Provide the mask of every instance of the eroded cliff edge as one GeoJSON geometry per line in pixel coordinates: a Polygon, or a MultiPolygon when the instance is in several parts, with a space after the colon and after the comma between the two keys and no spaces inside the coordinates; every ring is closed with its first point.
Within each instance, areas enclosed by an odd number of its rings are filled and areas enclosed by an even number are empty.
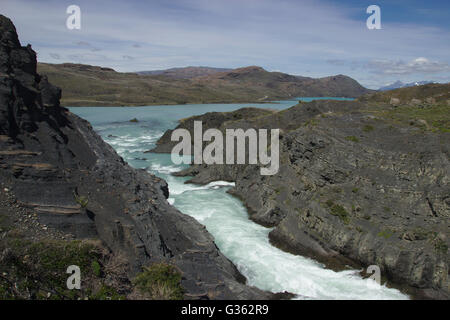
{"type": "MultiPolygon", "coordinates": [[[[243,109],[228,113],[210,113],[182,120],[177,128],[186,128],[193,134],[193,120],[203,121],[204,128],[217,126],[222,131],[232,128],[280,128],[280,171],[272,176],[261,176],[258,165],[194,165],[176,175],[193,177],[187,182],[203,184],[216,180],[236,181],[236,185],[230,192],[242,199],[252,220],[263,225],[276,228],[269,234],[271,243],[291,252],[312,257],[332,267],[351,265],[364,266],[379,265],[383,277],[418,298],[449,298],[448,263],[450,200],[449,174],[450,170],[449,154],[450,136],[447,129],[450,104],[445,101],[430,100],[430,104],[407,106],[402,109],[388,103],[372,105],[356,101],[317,101],[301,104],[280,112],[252,109],[243,109]],[[417,116],[419,110],[424,115],[431,114],[438,119],[434,127],[424,119],[407,120],[398,114],[412,111],[417,116]]],[[[154,152],[169,152],[174,145],[168,130],[158,142],[154,152]]],[[[442,86],[435,97],[448,95],[448,86],[442,86]]]]}
{"type": "MultiPolygon", "coordinates": [[[[185,298],[224,299],[256,299],[271,298],[269,294],[245,285],[245,280],[231,262],[219,252],[210,234],[194,219],[179,212],[166,201],[168,190],[166,182],[142,170],[135,170],[128,166],[119,155],[95,133],[88,122],[78,117],[59,105],[61,91],[36,73],[36,55],[29,45],[22,48],[13,23],[7,18],[0,15],[0,180],[3,204],[5,193],[14,198],[13,207],[1,207],[1,219],[9,219],[8,214],[18,208],[27,208],[36,214],[39,225],[71,235],[74,239],[100,239],[103,245],[114,255],[124,257],[127,263],[126,276],[130,279],[145,266],[155,262],[164,261],[177,267],[182,273],[181,285],[185,290],[185,298]]],[[[12,255],[7,247],[0,256],[2,261],[12,255]]],[[[7,238],[9,232],[0,229],[3,241],[7,238]]],[[[65,268],[60,271],[65,275],[65,268]]]]}

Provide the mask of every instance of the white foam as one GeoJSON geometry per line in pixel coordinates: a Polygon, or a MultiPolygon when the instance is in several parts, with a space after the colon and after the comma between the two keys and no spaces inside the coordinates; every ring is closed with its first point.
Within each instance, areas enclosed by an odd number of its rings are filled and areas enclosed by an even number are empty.
{"type": "Polygon", "coordinates": [[[180,170],[180,168],[174,165],[162,165],[158,163],[153,163],[155,164],[151,164],[150,169],[159,173],[169,174],[180,170]]]}
{"type": "Polygon", "coordinates": [[[200,191],[190,189],[176,195],[172,195],[176,200],[176,207],[186,214],[190,215],[206,226],[209,232],[213,235],[218,246],[225,255],[236,264],[238,268],[247,278],[249,284],[265,290],[276,292],[288,291],[298,294],[301,299],[405,299],[408,298],[397,290],[374,284],[372,280],[355,276],[356,270],[349,270],[338,272],[326,269],[319,263],[311,259],[290,254],[280,250],[270,244],[268,238],[268,234],[271,229],[265,228],[249,220],[246,210],[239,201],[225,193],[225,190],[218,190],[207,188],[200,191]]]}
{"type": "MultiPolygon", "coordinates": [[[[230,187],[236,185],[232,182],[222,181],[216,181],[205,185],[187,184],[183,181],[178,178],[174,177],[167,177],[166,180],[168,181],[170,194],[180,195],[186,192],[197,191],[202,191],[210,189],[214,189],[213,190],[226,187],[230,187]]],[[[172,172],[179,171],[179,168],[177,168],[172,172]]],[[[167,173],[167,170],[159,172],[167,173]]]]}
{"type": "Polygon", "coordinates": [[[234,182],[222,181],[215,181],[206,185],[207,188],[211,188],[216,189],[219,187],[234,187],[235,185],[235,183],[234,182]]]}

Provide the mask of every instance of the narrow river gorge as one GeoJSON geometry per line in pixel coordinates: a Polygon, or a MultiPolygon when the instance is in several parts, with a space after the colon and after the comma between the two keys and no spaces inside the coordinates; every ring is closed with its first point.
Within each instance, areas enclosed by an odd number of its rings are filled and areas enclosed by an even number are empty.
{"type": "MultiPolygon", "coordinates": [[[[192,216],[205,226],[214,237],[218,247],[238,268],[247,279],[249,285],[274,292],[288,291],[297,294],[299,299],[407,299],[408,297],[397,290],[377,285],[373,280],[360,278],[356,269],[337,272],[327,269],[313,260],[281,251],[269,243],[268,234],[272,230],[259,225],[248,219],[247,211],[240,201],[226,192],[232,183],[217,181],[204,186],[184,184],[187,179],[170,175],[186,166],[173,164],[169,154],[144,153],[153,147],[158,138],[167,130],[175,127],[179,119],[212,111],[230,111],[255,104],[216,104],[211,105],[158,106],[146,107],[91,107],[70,108],[72,111],[90,122],[98,133],[133,167],[145,169],[167,181],[170,193],[169,202],[185,214],[192,216]],[[136,117],[137,122],[129,122],[136,117]]],[[[295,105],[297,101],[285,101],[278,103],[257,105],[262,108],[283,109],[295,105]]]]}

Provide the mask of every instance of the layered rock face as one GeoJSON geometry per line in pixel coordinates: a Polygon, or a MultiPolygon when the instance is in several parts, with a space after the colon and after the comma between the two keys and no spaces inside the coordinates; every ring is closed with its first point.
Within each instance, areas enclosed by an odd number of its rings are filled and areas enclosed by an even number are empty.
{"type": "MultiPolygon", "coordinates": [[[[176,175],[195,176],[188,182],[204,184],[216,180],[236,181],[236,186],[230,192],[241,198],[249,210],[250,218],[263,225],[274,227],[270,234],[271,243],[291,252],[312,257],[333,267],[355,264],[361,266],[378,265],[384,277],[397,284],[405,285],[405,291],[417,297],[449,298],[448,268],[449,262],[448,248],[449,242],[450,194],[449,134],[425,132],[410,126],[398,126],[369,112],[368,106],[359,102],[317,101],[309,103],[303,103],[281,112],[245,118],[240,117],[241,109],[227,115],[217,114],[216,118],[224,120],[219,128],[280,128],[280,171],[272,176],[262,176],[257,165],[194,165],[176,175]],[[232,120],[236,114],[239,119],[232,120]]],[[[167,136],[163,136],[155,150],[160,152],[170,147],[167,136]]],[[[192,131],[192,120],[187,118],[178,126],[192,131]]],[[[214,114],[208,113],[203,118],[214,119],[214,114]]]]}
{"type": "Polygon", "coordinates": [[[125,257],[129,264],[129,275],[131,279],[144,266],[154,262],[165,261],[178,267],[182,273],[182,286],[187,290],[186,298],[247,299],[270,298],[269,294],[245,285],[245,280],[231,262],[219,252],[210,234],[194,219],[184,215],[167,203],[168,189],[166,182],[142,170],[131,169],[120,156],[95,133],[89,123],[59,106],[61,91],[36,73],[36,55],[30,46],[21,47],[14,25],[8,18],[0,15],[0,184],[14,194],[21,205],[34,209],[42,223],[80,238],[99,238],[114,253],[125,257]]]}

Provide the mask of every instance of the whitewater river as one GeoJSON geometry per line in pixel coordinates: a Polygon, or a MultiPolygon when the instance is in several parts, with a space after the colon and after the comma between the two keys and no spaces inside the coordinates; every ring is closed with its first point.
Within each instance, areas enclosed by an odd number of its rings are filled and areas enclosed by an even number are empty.
{"type": "MultiPolygon", "coordinates": [[[[263,227],[249,220],[246,209],[239,200],[226,193],[231,184],[226,182],[215,182],[205,186],[184,184],[187,178],[173,177],[171,173],[180,170],[185,165],[174,165],[168,154],[143,153],[154,147],[156,141],[165,131],[176,126],[179,119],[212,111],[232,111],[242,107],[255,106],[255,104],[212,104],[206,105],[161,106],[141,107],[85,107],[69,108],[75,113],[91,122],[95,130],[134,168],[143,168],[167,181],[169,186],[170,196],[169,201],[182,212],[193,217],[203,224],[214,237],[218,247],[239,269],[248,280],[249,284],[265,290],[276,292],[289,291],[307,299],[408,299],[397,290],[377,285],[374,281],[357,276],[355,270],[336,272],[327,269],[313,260],[284,252],[270,245],[268,235],[271,229],[263,227]],[[136,117],[140,122],[129,122],[136,117]]],[[[276,104],[261,104],[256,106],[263,108],[282,109],[295,105],[296,101],[284,101],[276,104]]]]}

